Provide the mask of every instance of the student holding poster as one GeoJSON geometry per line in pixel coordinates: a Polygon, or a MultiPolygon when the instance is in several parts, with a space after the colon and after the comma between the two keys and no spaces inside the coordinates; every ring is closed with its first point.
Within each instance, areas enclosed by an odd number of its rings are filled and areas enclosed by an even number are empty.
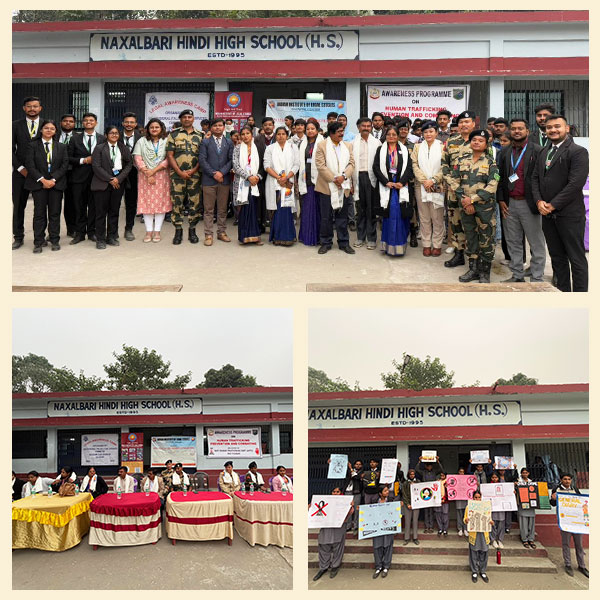
{"type": "MultiPolygon", "coordinates": [[[[468,504],[468,500],[455,500],[456,519],[457,527],[457,531],[458,535],[462,537],[467,535],[467,526],[463,519],[464,511],[468,504]]],[[[458,470],[458,475],[465,475],[465,470],[462,466],[458,470]]]]}
{"type": "Polygon", "coordinates": [[[348,473],[344,485],[344,495],[353,495],[353,504],[355,509],[351,521],[351,529],[355,532],[358,528],[358,521],[359,507],[362,502],[363,483],[362,476],[364,471],[362,461],[356,460],[353,468],[350,462],[348,462],[348,473]]]}
{"type": "MultiPolygon", "coordinates": [[[[423,482],[435,481],[437,474],[443,471],[443,468],[438,456],[435,457],[436,461],[435,463],[431,462],[424,462],[425,457],[421,456],[415,470],[423,482]]],[[[433,533],[434,531],[433,527],[434,515],[432,508],[423,508],[424,516],[424,533],[433,533]]]]}
{"type": "Polygon", "coordinates": [[[446,474],[442,472],[438,474],[437,478],[441,486],[441,494],[442,502],[441,506],[433,508],[438,528],[438,537],[443,535],[448,536],[449,514],[449,507],[446,486],[445,487],[446,474]]]}
{"type": "MultiPolygon", "coordinates": [[[[472,574],[472,582],[476,584],[479,573],[482,579],[485,583],[489,583],[489,579],[486,573],[488,561],[489,545],[489,536],[488,532],[469,532],[469,561],[472,574]]],[[[473,500],[478,501],[482,501],[481,493],[477,491],[473,495],[473,500]]],[[[464,512],[464,522],[468,524],[469,520],[468,513],[468,505],[464,512]]]]}
{"type": "MultiPolygon", "coordinates": [[[[503,541],[505,534],[505,527],[506,511],[493,511],[492,514],[493,523],[491,535],[492,539],[492,546],[495,548],[504,548],[503,541]]],[[[498,483],[500,482],[498,473],[494,472],[491,476],[491,484],[498,483]]]]}
{"type": "Polygon", "coordinates": [[[483,483],[488,483],[492,470],[492,461],[488,458],[486,464],[480,463],[475,464],[475,468],[473,470],[473,459],[469,459],[469,466],[466,474],[472,474],[476,476],[478,480],[479,486],[483,483]]]}
{"type": "Polygon", "coordinates": [[[419,545],[418,536],[418,522],[420,509],[413,509],[411,502],[411,484],[418,483],[416,475],[415,469],[409,469],[407,473],[407,479],[402,483],[401,498],[403,503],[402,508],[402,514],[404,518],[404,546],[408,545],[412,534],[414,545],[419,545]]]}
{"type": "Polygon", "coordinates": [[[370,470],[363,472],[362,476],[364,497],[365,504],[377,503],[379,499],[379,480],[380,476],[379,465],[379,461],[375,459],[371,459],[370,464],[370,470]]]}
{"type": "MultiPolygon", "coordinates": [[[[517,503],[520,534],[522,543],[525,548],[529,548],[536,549],[536,544],[534,543],[535,533],[535,508],[521,508],[521,502],[517,503]]],[[[521,475],[515,484],[515,486],[520,485],[526,485],[534,482],[529,478],[529,470],[525,467],[521,469],[521,475]]]]}
{"type": "MultiPolygon", "coordinates": [[[[375,567],[375,571],[372,578],[375,579],[381,574],[383,578],[387,577],[392,560],[393,550],[394,534],[373,537],[373,547],[375,567]]],[[[389,488],[386,484],[379,493],[379,498],[378,503],[392,502],[393,498],[390,494],[389,488]]]]}
{"type": "MultiPolygon", "coordinates": [[[[583,534],[566,531],[561,530],[562,550],[565,567],[565,571],[571,576],[575,576],[571,564],[570,540],[572,536],[575,549],[578,569],[585,577],[589,578],[589,572],[585,565],[585,554],[582,539],[583,534]]],[[[557,493],[562,494],[580,494],[579,490],[572,482],[572,474],[566,473],[561,476],[560,484],[552,489],[550,502],[552,506],[557,506],[557,493]]]]}

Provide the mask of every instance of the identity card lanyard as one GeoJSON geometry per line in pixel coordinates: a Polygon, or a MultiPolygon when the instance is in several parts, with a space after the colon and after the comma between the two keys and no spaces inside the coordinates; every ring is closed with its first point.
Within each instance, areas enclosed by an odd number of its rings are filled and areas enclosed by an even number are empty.
{"type": "Polygon", "coordinates": [[[513,173],[509,178],[509,182],[513,183],[519,179],[518,175],[517,175],[516,171],[526,151],[528,143],[526,144],[523,149],[515,165],[514,161],[514,157],[511,151],[510,157],[511,165],[513,173]]]}

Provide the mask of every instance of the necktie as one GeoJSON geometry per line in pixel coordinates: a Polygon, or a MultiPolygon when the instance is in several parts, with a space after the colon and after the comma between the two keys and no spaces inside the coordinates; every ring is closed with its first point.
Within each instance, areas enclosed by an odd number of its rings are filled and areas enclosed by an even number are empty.
{"type": "Polygon", "coordinates": [[[114,168],[116,157],[116,148],[115,146],[111,146],[111,160],[113,168],[114,168]]]}
{"type": "Polygon", "coordinates": [[[92,151],[92,135],[88,135],[88,149],[91,154],[92,151]]]}
{"type": "Polygon", "coordinates": [[[33,138],[35,135],[35,121],[31,121],[30,137],[33,138]]]}
{"type": "Polygon", "coordinates": [[[217,150],[220,154],[221,148],[221,138],[219,138],[215,137],[215,141],[217,146],[217,150]]]}
{"type": "Polygon", "coordinates": [[[129,136],[131,137],[126,137],[126,141],[128,148],[132,149],[133,147],[133,136],[129,136]]]}
{"type": "Polygon", "coordinates": [[[546,169],[547,171],[549,167],[553,158],[556,153],[558,147],[553,145],[550,149],[547,155],[546,164],[546,169]]]}
{"type": "Polygon", "coordinates": [[[51,153],[49,147],[49,142],[44,142],[47,159],[48,171],[50,171],[51,165],[51,153]]]}

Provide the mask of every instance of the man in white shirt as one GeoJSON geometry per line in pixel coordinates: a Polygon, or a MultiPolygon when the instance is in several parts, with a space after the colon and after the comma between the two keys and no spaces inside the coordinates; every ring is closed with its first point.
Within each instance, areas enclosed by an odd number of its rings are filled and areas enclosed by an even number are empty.
{"type": "Polygon", "coordinates": [[[384,118],[383,114],[379,112],[374,112],[371,118],[372,124],[372,135],[382,143],[385,141],[383,136],[384,118]]]}
{"type": "Polygon", "coordinates": [[[118,477],[114,481],[113,485],[113,489],[115,493],[133,493],[135,489],[135,481],[133,477],[127,475],[128,468],[125,466],[121,466],[118,471],[118,477]]]}

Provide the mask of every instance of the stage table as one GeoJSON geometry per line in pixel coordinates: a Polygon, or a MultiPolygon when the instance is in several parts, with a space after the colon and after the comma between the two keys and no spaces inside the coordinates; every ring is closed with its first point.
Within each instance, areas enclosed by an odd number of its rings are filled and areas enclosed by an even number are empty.
{"type": "Polygon", "coordinates": [[[284,495],[279,492],[266,493],[256,492],[251,496],[249,492],[243,493],[239,491],[234,494],[234,523],[237,533],[252,546],[257,544],[265,546],[270,545],[276,545],[282,547],[293,547],[293,494],[288,493],[284,495]]]}
{"type": "Polygon", "coordinates": [[[122,494],[120,500],[117,494],[113,493],[104,494],[94,499],[90,506],[90,532],[89,543],[94,546],[94,551],[99,546],[130,546],[148,544],[155,544],[161,538],[161,502],[157,493],[151,492],[147,497],[145,493],[136,493],[122,494]]]}
{"type": "Polygon", "coordinates": [[[83,537],[90,530],[90,505],[92,498],[91,493],[81,493],[74,496],[60,497],[57,493],[50,496],[39,494],[29,496],[12,503],[12,549],[31,548],[50,551],[63,551],[78,545],[83,537]]]}
{"type": "Polygon", "coordinates": [[[173,492],[168,495],[165,507],[167,536],[171,539],[174,545],[177,540],[200,541],[228,539],[228,544],[231,545],[233,537],[233,503],[231,497],[221,492],[201,491],[197,493],[188,492],[185,497],[183,492],[173,492]]]}

